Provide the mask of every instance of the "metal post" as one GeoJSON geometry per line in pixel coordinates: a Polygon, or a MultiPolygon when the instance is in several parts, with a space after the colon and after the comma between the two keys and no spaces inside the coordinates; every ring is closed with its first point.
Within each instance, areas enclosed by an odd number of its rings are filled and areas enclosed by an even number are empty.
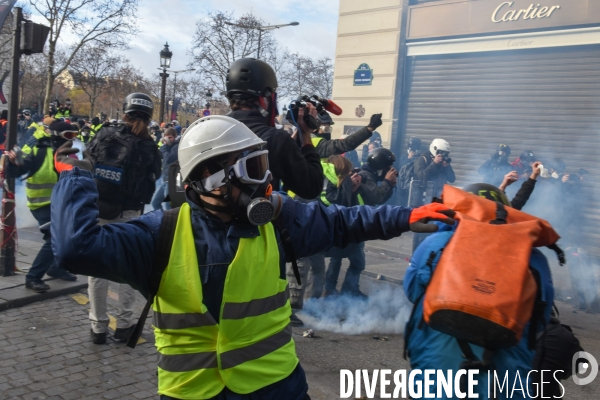
{"type": "MultiPolygon", "coordinates": [[[[174,75],[174,85],[172,101],[173,103],[171,107],[171,113],[172,114],[173,107],[175,104],[176,89],[177,77],[178,72],[175,72],[174,75]]],[[[172,119],[173,121],[172,115],[169,116],[169,117],[170,122],[172,119]]]]}
{"type": "MultiPolygon", "coordinates": [[[[14,211],[15,209],[15,178],[4,177],[2,195],[2,214],[1,218],[2,226],[0,230],[0,273],[4,276],[10,276],[15,274],[16,265],[15,252],[15,248],[16,220],[14,211]]],[[[21,34],[21,25],[23,20],[22,9],[15,6],[13,16],[13,41],[10,92],[10,97],[7,128],[6,149],[10,150],[16,145],[17,131],[17,117],[19,97],[19,78],[20,60],[21,52],[20,48],[21,34]]],[[[8,157],[4,157],[3,171],[5,171],[9,162],[8,157]]]]}
{"type": "Polygon", "coordinates": [[[164,122],[165,111],[166,81],[167,77],[169,77],[169,76],[166,71],[166,69],[163,69],[163,72],[159,74],[162,79],[161,89],[160,106],[160,114],[159,119],[160,123],[164,122]]]}
{"type": "Polygon", "coordinates": [[[257,55],[257,59],[260,59],[261,40],[262,36],[262,29],[259,28],[259,37],[258,44],[257,55]]]}

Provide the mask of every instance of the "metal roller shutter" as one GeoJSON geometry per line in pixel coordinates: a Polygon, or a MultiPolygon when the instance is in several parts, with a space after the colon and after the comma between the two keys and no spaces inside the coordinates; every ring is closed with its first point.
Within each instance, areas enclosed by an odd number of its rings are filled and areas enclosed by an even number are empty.
{"type": "Polygon", "coordinates": [[[529,149],[533,150],[541,161],[560,158],[566,162],[568,172],[583,168],[591,172],[586,178],[588,195],[592,200],[586,205],[586,222],[582,228],[596,257],[600,256],[600,249],[595,245],[600,237],[600,132],[600,45],[543,49],[412,57],[408,59],[403,117],[403,137],[417,136],[427,143],[438,137],[448,140],[452,148],[452,156],[458,186],[480,181],[482,177],[477,174],[477,169],[501,142],[512,147],[511,162],[523,151],[529,149]]]}

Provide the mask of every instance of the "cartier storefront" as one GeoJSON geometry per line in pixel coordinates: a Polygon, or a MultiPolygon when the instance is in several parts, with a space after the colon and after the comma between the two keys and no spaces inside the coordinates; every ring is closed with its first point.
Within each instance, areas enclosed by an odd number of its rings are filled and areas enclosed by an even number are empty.
{"type": "Polygon", "coordinates": [[[451,145],[458,186],[482,179],[477,173],[478,168],[499,144],[508,144],[512,149],[512,160],[525,150],[533,150],[543,162],[558,158],[563,159],[569,171],[584,168],[589,172],[587,184],[591,200],[588,204],[592,221],[583,228],[596,244],[600,238],[600,224],[592,209],[600,210],[600,0],[514,0],[457,0],[427,1],[411,1],[405,23],[405,58],[398,77],[402,82],[402,90],[398,96],[397,127],[393,133],[394,152],[403,152],[406,137],[415,136],[426,142],[438,137],[448,140],[451,145]]]}

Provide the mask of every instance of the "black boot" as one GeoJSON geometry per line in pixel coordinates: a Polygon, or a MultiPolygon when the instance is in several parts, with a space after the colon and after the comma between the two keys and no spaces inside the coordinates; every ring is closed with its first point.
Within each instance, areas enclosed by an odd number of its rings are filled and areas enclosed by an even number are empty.
{"type": "Polygon", "coordinates": [[[90,333],[91,331],[92,342],[95,344],[105,344],[106,342],[107,335],[106,332],[100,333],[96,333],[91,330],[90,333]]]}

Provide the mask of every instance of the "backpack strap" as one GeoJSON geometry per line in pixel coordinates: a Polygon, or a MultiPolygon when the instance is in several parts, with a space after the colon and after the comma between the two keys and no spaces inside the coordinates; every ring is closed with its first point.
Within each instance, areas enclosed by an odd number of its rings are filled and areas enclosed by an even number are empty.
{"type": "Polygon", "coordinates": [[[127,342],[127,347],[135,348],[137,342],[141,335],[150,308],[158,291],[163,274],[168,264],[180,209],[176,208],[164,212],[163,218],[161,222],[158,239],[155,245],[155,260],[153,269],[149,278],[149,282],[150,292],[146,303],[133,332],[127,342]]]}
{"type": "Polygon", "coordinates": [[[490,224],[495,225],[502,225],[507,224],[507,220],[508,214],[504,204],[500,202],[496,202],[497,209],[496,210],[496,219],[491,221],[490,220],[490,224]]]}
{"type": "Polygon", "coordinates": [[[294,275],[298,284],[301,285],[301,279],[296,259],[295,251],[293,247],[289,233],[280,215],[272,221],[273,226],[276,228],[279,233],[282,240],[282,245],[284,249],[286,261],[292,263],[292,267],[294,275]]]}
{"type": "MultiPolygon", "coordinates": [[[[492,360],[494,353],[494,351],[488,349],[484,349],[482,360],[479,360],[472,350],[469,343],[467,341],[456,339],[465,360],[461,363],[459,368],[467,370],[478,370],[480,373],[495,370],[492,360]]],[[[467,375],[462,375],[460,382],[461,391],[466,392],[467,390],[467,375]]],[[[491,399],[495,399],[495,397],[492,393],[491,399]]]]}
{"type": "MultiPolygon", "coordinates": [[[[534,268],[530,268],[535,280],[537,286],[536,297],[533,310],[532,315],[529,326],[528,339],[528,346],[531,351],[536,349],[537,336],[537,332],[540,324],[545,325],[545,321],[543,320],[544,312],[547,304],[542,298],[542,285],[540,273],[534,268]]],[[[544,325],[544,330],[546,328],[544,325]]]]}

